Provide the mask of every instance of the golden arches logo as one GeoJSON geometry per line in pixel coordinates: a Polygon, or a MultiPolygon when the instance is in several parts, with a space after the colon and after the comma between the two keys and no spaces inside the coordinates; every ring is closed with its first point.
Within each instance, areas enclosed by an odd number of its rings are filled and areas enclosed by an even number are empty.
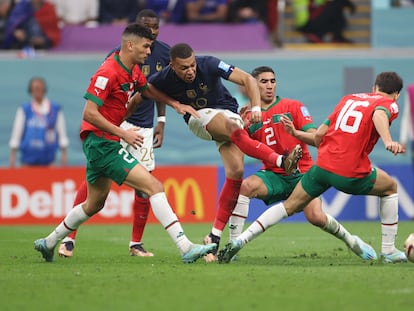
{"type": "Polygon", "coordinates": [[[191,190],[193,198],[193,207],[191,211],[197,219],[204,219],[204,209],[202,195],[199,184],[195,179],[191,178],[187,178],[180,184],[175,178],[169,178],[164,181],[164,187],[166,195],[171,203],[170,197],[169,199],[170,194],[174,194],[175,204],[175,209],[177,216],[181,217],[185,215],[186,210],[188,203],[186,205],[186,200],[191,190]]]}

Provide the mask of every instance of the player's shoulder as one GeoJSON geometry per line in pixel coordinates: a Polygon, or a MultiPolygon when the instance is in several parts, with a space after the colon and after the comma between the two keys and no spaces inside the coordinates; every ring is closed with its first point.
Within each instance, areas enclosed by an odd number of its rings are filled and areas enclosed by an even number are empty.
{"type": "Polygon", "coordinates": [[[296,99],[281,97],[280,99],[280,103],[281,103],[293,106],[303,106],[304,104],[300,101],[296,99]]]}
{"type": "Polygon", "coordinates": [[[220,59],[214,56],[206,55],[202,55],[200,56],[196,56],[196,61],[198,65],[203,64],[213,64],[215,65],[220,62],[220,59]]]}
{"type": "Polygon", "coordinates": [[[154,44],[154,48],[158,49],[162,51],[166,51],[169,52],[171,48],[171,46],[164,42],[163,41],[155,40],[153,44],[154,44]]]}

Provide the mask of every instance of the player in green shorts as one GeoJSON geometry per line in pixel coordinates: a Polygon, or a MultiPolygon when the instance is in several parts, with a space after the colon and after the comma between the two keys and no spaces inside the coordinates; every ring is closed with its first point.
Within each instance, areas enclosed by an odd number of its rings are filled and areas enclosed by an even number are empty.
{"type": "Polygon", "coordinates": [[[188,114],[198,118],[196,111],[190,106],[179,103],[159,91],[147,82],[145,76],[137,65],[143,63],[151,52],[150,50],[153,40],[152,31],[148,28],[138,24],[131,24],[126,27],[122,35],[121,50],[113,53],[104,61],[91,79],[89,86],[84,97],[86,100],[81,127],[80,136],[83,143],[83,149],[87,159],[87,197],[86,201],[75,206],[58,226],[46,237],[35,241],[35,249],[40,252],[46,261],[53,261],[54,250],[58,242],[103,208],[113,181],[119,184],[125,184],[148,195],[154,215],[159,220],[175,243],[181,254],[183,263],[191,263],[204,256],[216,248],[216,243],[205,245],[193,244],[186,236],[176,216],[166,198],[162,183],[151,174],[119,143],[121,138],[129,145],[134,146],[142,144],[144,138],[134,130],[125,130],[120,126],[125,117],[137,107],[129,102],[132,95],[137,93],[172,106],[179,114],[188,114]]]}
{"type": "MultiPolygon", "coordinates": [[[[316,130],[311,115],[301,102],[276,96],[276,78],[273,69],[264,65],[253,70],[252,74],[255,78],[261,95],[262,122],[258,124],[251,124],[246,127],[249,135],[267,145],[279,153],[287,152],[299,144],[302,150],[302,156],[298,162],[298,167],[302,173],[294,175],[287,175],[282,169],[269,167],[264,162],[264,167],[259,171],[243,180],[237,204],[229,221],[230,240],[235,239],[242,233],[245,220],[248,214],[250,198],[260,199],[268,205],[284,200],[289,196],[305,172],[314,164],[306,144],[313,144],[313,135],[316,130]],[[290,133],[285,128],[283,116],[288,116],[291,123],[300,130],[290,133]]],[[[310,223],[333,235],[344,242],[354,253],[365,260],[369,260],[376,256],[375,251],[358,237],[350,234],[337,220],[323,211],[322,202],[317,196],[304,209],[305,216],[310,223]]],[[[233,258],[223,257],[223,253],[219,253],[219,262],[228,262],[233,258]]],[[[249,124],[249,113],[247,112],[244,117],[246,124],[249,124]]],[[[264,229],[268,223],[262,223],[264,229]]],[[[272,219],[268,217],[265,221],[272,219]]]]}
{"type": "MultiPolygon", "coordinates": [[[[341,191],[351,194],[367,194],[379,197],[382,241],[381,246],[381,258],[384,263],[406,262],[407,258],[404,253],[395,247],[395,240],[398,229],[398,194],[396,181],[384,171],[378,168],[373,169],[368,156],[380,137],[386,149],[395,155],[406,152],[403,145],[393,140],[390,131],[390,124],[398,117],[399,109],[397,101],[404,82],[396,72],[383,72],[377,75],[372,93],[350,94],[342,98],[332,113],[318,129],[314,136],[314,143],[318,148],[318,156],[315,166],[306,173],[286,201],[272,206],[266,211],[238,237],[230,241],[220,252],[224,262],[229,260],[245,245],[263,232],[267,228],[279,222],[283,219],[302,210],[311,202],[329,188],[334,187],[341,191]]],[[[291,123],[287,122],[287,127],[296,132],[291,123]]]]}

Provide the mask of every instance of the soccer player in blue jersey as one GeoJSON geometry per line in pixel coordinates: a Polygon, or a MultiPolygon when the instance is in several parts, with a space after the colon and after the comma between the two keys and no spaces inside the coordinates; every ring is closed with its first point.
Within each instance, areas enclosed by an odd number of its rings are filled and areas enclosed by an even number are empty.
{"type": "MultiPolygon", "coordinates": [[[[158,116],[157,121],[157,125],[154,130],[154,110],[155,102],[151,99],[145,99],[139,106],[131,116],[120,125],[123,129],[138,128],[137,132],[143,136],[143,144],[135,149],[123,141],[121,143],[149,172],[153,171],[155,167],[155,162],[153,149],[161,147],[164,134],[164,127],[166,119],[165,114],[165,104],[156,102],[158,116]]],[[[159,33],[159,18],[153,10],[146,9],[139,12],[136,18],[136,22],[151,29],[154,39],[151,49],[151,53],[146,60],[140,67],[142,72],[147,78],[168,65],[170,60],[169,56],[170,46],[164,42],[156,40],[159,33]]],[[[141,241],[147,220],[148,215],[150,208],[149,197],[144,193],[136,190],[133,207],[133,224],[131,238],[129,246],[131,256],[143,256],[141,257],[153,256],[154,254],[144,249],[141,241]]],[[[73,231],[62,242],[59,249],[59,256],[69,257],[73,256],[74,243],[77,231],[73,231]]],[[[79,188],[75,199],[74,206],[78,205],[86,200],[86,183],[84,182],[79,188]]],[[[107,55],[120,50],[120,45],[107,55]]]]}
{"type": "MultiPolygon", "coordinates": [[[[250,138],[243,128],[243,122],[237,111],[239,105],[222,83],[223,78],[245,88],[252,107],[251,122],[261,122],[260,94],[255,79],[248,73],[213,56],[195,56],[193,49],[187,44],[181,43],[173,46],[170,51],[170,65],[159,72],[149,77],[149,82],[155,87],[179,102],[190,105],[199,112],[199,119],[187,114],[183,116],[190,130],[197,136],[202,139],[215,141],[225,169],[226,179],[220,195],[215,219],[212,230],[204,239],[205,243],[219,243],[222,232],[236,204],[244,172],[243,153],[263,161],[274,167],[282,167],[289,174],[297,170],[297,162],[301,155],[301,149],[299,145],[283,155],[277,153],[268,146],[250,138]]],[[[217,260],[216,253],[204,258],[208,262],[217,260]]]]}

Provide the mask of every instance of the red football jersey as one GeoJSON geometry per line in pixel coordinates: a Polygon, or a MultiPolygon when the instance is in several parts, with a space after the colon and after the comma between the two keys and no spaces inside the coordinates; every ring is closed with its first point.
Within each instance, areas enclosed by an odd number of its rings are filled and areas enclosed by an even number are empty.
{"type": "Polygon", "coordinates": [[[393,100],[385,97],[379,94],[367,93],[354,94],[343,97],[332,113],[325,122],[329,126],[326,134],[323,138],[318,150],[318,154],[316,163],[319,167],[338,175],[351,178],[357,178],[365,176],[371,172],[372,167],[368,156],[373,149],[378,140],[379,136],[375,128],[372,118],[374,112],[379,109],[384,110],[389,117],[389,124],[398,117],[399,109],[398,104],[393,100]]]}
{"type": "MultiPolygon", "coordinates": [[[[307,108],[300,102],[295,100],[277,97],[276,101],[269,107],[265,110],[262,109],[262,123],[252,123],[248,126],[247,131],[252,138],[266,144],[279,154],[286,155],[298,144],[302,145],[303,155],[298,163],[298,167],[302,173],[307,171],[313,164],[313,161],[309,152],[307,145],[296,138],[287,133],[282,124],[279,118],[283,115],[288,116],[293,122],[296,129],[306,131],[315,127],[313,120],[307,108]]],[[[269,167],[265,164],[263,168],[267,170],[271,170],[278,174],[286,175],[286,174],[283,168],[275,167],[269,167]]]]}
{"type": "MultiPolygon", "coordinates": [[[[136,64],[130,72],[121,62],[119,58],[119,52],[115,52],[105,60],[93,76],[84,96],[85,99],[90,100],[99,106],[99,112],[111,123],[119,126],[124,119],[127,111],[126,103],[135,92],[145,90],[148,86],[145,76],[136,64]]],[[[97,136],[112,140],[119,141],[119,137],[112,135],[97,128],[91,124],[83,120],[82,122],[80,134],[81,139],[84,139],[90,131],[94,132],[97,136]]]]}

